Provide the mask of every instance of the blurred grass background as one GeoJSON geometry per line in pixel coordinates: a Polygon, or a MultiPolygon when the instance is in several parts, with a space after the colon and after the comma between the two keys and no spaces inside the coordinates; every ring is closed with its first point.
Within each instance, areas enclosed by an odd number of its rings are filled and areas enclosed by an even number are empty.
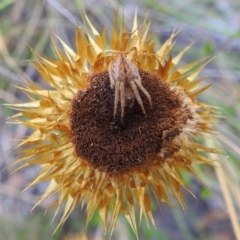
{"type": "MultiPolygon", "coordinates": [[[[207,0],[199,1],[189,0],[185,1],[167,0],[131,0],[109,0],[105,1],[89,0],[74,0],[70,1],[58,0],[33,1],[29,0],[0,0],[0,104],[9,103],[18,103],[26,101],[26,97],[12,85],[21,85],[26,84],[21,76],[27,76],[40,85],[45,86],[44,82],[28,60],[34,59],[27,44],[37,51],[54,58],[50,42],[51,34],[56,33],[68,44],[74,48],[74,33],[77,21],[82,25],[81,13],[85,10],[95,27],[101,32],[104,26],[107,26],[109,36],[112,23],[112,17],[116,9],[124,13],[126,24],[131,30],[135,9],[138,8],[139,23],[147,16],[151,22],[150,33],[154,31],[156,41],[158,46],[166,40],[174,29],[182,29],[174,47],[173,55],[189,44],[194,43],[191,49],[184,58],[182,64],[206,56],[212,55],[215,59],[203,70],[202,75],[207,77],[206,82],[213,83],[212,87],[201,96],[201,100],[218,107],[224,118],[220,119],[216,127],[220,135],[207,143],[225,150],[222,155],[208,156],[216,160],[214,164],[216,168],[205,166],[198,167],[201,181],[184,173],[185,179],[193,193],[197,196],[198,200],[186,193],[186,201],[189,209],[185,212],[162,205],[160,211],[157,205],[153,206],[157,229],[152,226],[148,229],[144,220],[139,226],[139,239],[188,240],[196,239],[225,240],[240,239],[239,225],[240,209],[240,101],[240,6],[239,0],[207,0]]],[[[40,184],[21,194],[25,187],[36,175],[39,169],[31,167],[10,175],[12,169],[2,170],[16,158],[11,152],[16,142],[8,140],[22,138],[30,133],[24,126],[6,125],[5,119],[13,114],[13,111],[1,105],[0,113],[0,240],[46,240],[50,239],[59,240],[69,235],[69,240],[74,239],[71,234],[83,232],[85,228],[85,212],[79,208],[75,210],[65,225],[52,236],[57,221],[51,222],[54,212],[50,210],[44,217],[44,212],[54,199],[48,199],[42,203],[31,213],[31,209],[37,201],[38,196],[44,192],[47,183],[40,184]]],[[[104,236],[99,217],[96,213],[87,229],[86,233],[89,239],[108,239],[108,236],[104,236]]],[[[124,218],[120,217],[112,239],[135,239],[134,235],[124,218]]]]}

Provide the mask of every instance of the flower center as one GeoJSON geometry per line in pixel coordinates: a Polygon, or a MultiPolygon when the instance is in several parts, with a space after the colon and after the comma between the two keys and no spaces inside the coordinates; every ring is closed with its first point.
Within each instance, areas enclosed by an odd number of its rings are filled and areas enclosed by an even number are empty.
{"type": "Polygon", "coordinates": [[[110,82],[109,75],[107,71],[91,74],[88,79],[89,83],[89,87],[84,91],[79,90],[72,102],[72,108],[70,117],[71,129],[71,138],[77,156],[86,160],[94,167],[109,174],[121,173],[143,165],[148,161],[153,161],[154,156],[158,155],[163,158],[172,156],[175,152],[179,150],[179,146],[173,145],[172,140],[182,132],[182,127],[188,120],[192,118],[191,113],[187,107],[183,104],[183,98],[177,92],[173,90],[156,75],[140,70],[139,71],[142,84],[151,97],[152,101],[152,107],[150,107],[148,99],[144,93],[139,92],[141,98],[147,114],[143,113],[141,108],[134,98],[125,99],[130,102],[126,104],[123,122],[121,119],[121,110],[119,107],[114,118],[114,91],[110,86],[110,82]]]}

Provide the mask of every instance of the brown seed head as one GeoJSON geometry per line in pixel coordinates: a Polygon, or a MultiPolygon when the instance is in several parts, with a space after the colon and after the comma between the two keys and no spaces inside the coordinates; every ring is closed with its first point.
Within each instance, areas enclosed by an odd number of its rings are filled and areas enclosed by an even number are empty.
{"type": "MultiPolygon", "coordinates": [[[[93,166],[110,174],[120,173],[141,166],[161,151],[163,159],[172,155],[179,149],[179,146],[171,144],[172,140],[182,132],[182,126],[193,116],[189,110],[183,103],[183,98],[175,91],[171,90],[169,86],[156,76],[145,71],[139,70],[143,86],[151,96],[152,102],[152,108],[146,108],[146,116],[142,111],[138,103],[134,102],[133,107],[126,106],[125,110],[124,121],[121,121],[121,110],[116,111],[116,117],[113,116],[114,98],[115,94],[110,85],[109,75],[107,71],[90,75],[89,80],[90,84],[86,91],[79,91],[72,102],[72,107],[70,120],[71,124],[72,141],[77,155],[86,160],[93,166]]],[[[147,106],[148,100],[144,92],[139,92],[140,96],[144,105],[147,106]]]]}

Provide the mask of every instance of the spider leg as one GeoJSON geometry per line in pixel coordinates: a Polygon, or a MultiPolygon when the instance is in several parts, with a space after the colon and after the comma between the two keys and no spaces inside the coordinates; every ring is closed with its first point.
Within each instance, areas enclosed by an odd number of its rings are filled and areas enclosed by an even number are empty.
{"type": "Polygon", "coordinates": [[[113,89],[115,85],[115,82],[112,75],[112,61],[111,61],[108,68],[109,77],[110,81],[110,85],[111,89],[113,89]]]}
{"type": "Polygon", "coordinates": [[[142,101],[138,91],[137,86],[134,80],[132,81],[130,81],[132,89],[137,100],[144,114],[146,115],[146,112],[142,101]]]}
{"type": "Polygon", "coordinates": [[[142,86],[141,81],[140,82],[137,78],[137,80],[134,80],[134,81],[137,85],[142,91],[148,99],[151,106],[152,108],[152,102],[150,94],[146,91],[146,89],[142,86]]]}
{"type": "Polygon", "coordinates": [[[114,118],[115,118],[117,110],[117,109],[119,98],[120,82],[118,81],[116,81],[115,90],[115,94],[114,109],[114,118]]]}
{"type": "Polygon", "coordinates": [[[125,93],[124,82],[120,82],[120,94],[121,108],[121,122],[123,119],[124,114],[125,102],[125,93]]]}

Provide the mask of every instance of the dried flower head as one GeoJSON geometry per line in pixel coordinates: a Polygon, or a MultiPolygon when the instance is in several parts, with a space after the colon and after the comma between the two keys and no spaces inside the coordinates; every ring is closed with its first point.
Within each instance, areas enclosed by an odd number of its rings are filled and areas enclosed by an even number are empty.
{"type": "Polygon", "coordinates": [[[203,58],[178,69],[177,64],[190,46],[186,47],[175,58],[170,55],[177,32],[173,32],[169,39],[157,51],[151,37],[146,37],[150,25],[145,22],[139,27],[135,16],[132,32],[127,33],[123,19],[119,31],[117,25],[118,14],[115,14],[110,45],[107,50],[106,31],[99,34],[85,15],[87,30],[86,36],[79,26],[76,31],[76,53],[59,38],[64,51],[59,50],[53,42],[57,60],[47,58],[36,53],[37,60],[33,64],[46,82],[51,86],[51,90],[42,89],[27,79],[28,87],[20,87],[29,97],[29,103],[11,105],[20,112],[11,118],[16,122],[34,130],[32,134],[22,141],[17,147],[26,146],[20,152],[22,156],[16,162],[26,161],[21,168],[31,165],[40,164],[43,169],[29,186],[45,181],[50,181],[48,188],[37,204],[50,195],[59,193],[58,200],[52,205],[57,207],[56,214],[62,203],[66,202],[65,209],[59,225],[63,224],[79,202],[86,205],[87,224],[97,209],[106,231],[108,215],[110,223],[109,230],[113,231],[120,212],[124,214],[136,234],[137,230],[135,214],[136,206],[140,208],[140,221],[143,216],[154,224],[154,220],[152,215],[150,194],[153,193],[158,201],[171,204],[167,194],[172,194],[184,209],[185,207],[181,190],[181,186],[187,189],[181,175],[181,170],[194,174],[193,164],[209,163],[208,159],[198,153],[202,152],[213,152],[216,151],[197,142],[196,137],[215,132],[212,127],[216,119],[214,108],[197,100],[197,96],[209,87],[201,85],[203,78],[197,78],[198,74],[207,63],[203,58]]]}

